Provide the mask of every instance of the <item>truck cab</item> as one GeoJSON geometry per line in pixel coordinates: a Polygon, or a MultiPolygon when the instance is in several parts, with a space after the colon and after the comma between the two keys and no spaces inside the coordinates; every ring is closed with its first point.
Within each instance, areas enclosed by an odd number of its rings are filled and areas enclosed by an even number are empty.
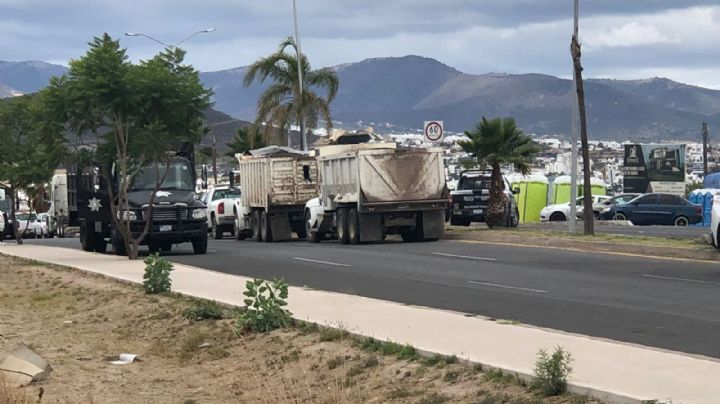
{"type": "MultiPolygon", "coordinates": [[[[450,205],[449,212],[451,225],[468,226],[473,222],[486,222],[486,216],[490,197],[491,171],[487,170],[466,170],[461,173],[456,190],[451,191],[450,196],[450,205]]],[[[505,222],[507,227],[517,227],[519,223],[519,213],[513,190],[511,190],[510,184],[505,176],[503,176],[504,191],[507,201],[505,222]]]]}

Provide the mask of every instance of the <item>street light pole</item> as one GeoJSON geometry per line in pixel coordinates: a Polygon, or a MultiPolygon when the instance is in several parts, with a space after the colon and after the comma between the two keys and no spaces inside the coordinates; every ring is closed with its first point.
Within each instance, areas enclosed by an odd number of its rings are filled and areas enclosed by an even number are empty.
{"type": "MultiPolygon", "coordinates": [[[[302,148],[306,153],[308,149],[306,133],[304,129],[303,102],[303,87],[302,64],[302,55],[297,13],[296,0],[293,0],[293,8],[294,26],[297,57],[298,62],[297,64],[298,68],[299,90],[300,99],[299,110],[299,123],[301,135],[302,148]]],[[[288,140],[290,144],[290,139],[288,139],[288,140]]]]}
{"type": "Polygon", "coordinates": [[[151,36],[144,33],[140,33],[126,32],[125,35],[129,37],[139,37],[141,36],[151,40],[160,44],[166,48],[170,50],[174,50],[177,46],[186,41],[199,34],[204,33],[209,33],[215,31],[215,28],[211,27],[211,28],[204,29],[193,33],[184,39],[174,44],[169,44],[159,40],[151,36]]]}
{"type": "MultiPolygon", "coordinates": [[[[578,135],[577,137],[578,115],[579,115],[577,97],[577,84],[575,74],[573,74],[572,94],[571,99],[572,105],[571,128],[571,168],[570,172],[571,178],[570,209],[570,216],[568,219],[569,232],[576,233],[576,213],[578,162],[577,158],[578,152],[577,147],[578,135]]],[[[574,0],[574,23],[573,34],[577,39],[579,28],[579,7],[578,0],[574,0]]]]}

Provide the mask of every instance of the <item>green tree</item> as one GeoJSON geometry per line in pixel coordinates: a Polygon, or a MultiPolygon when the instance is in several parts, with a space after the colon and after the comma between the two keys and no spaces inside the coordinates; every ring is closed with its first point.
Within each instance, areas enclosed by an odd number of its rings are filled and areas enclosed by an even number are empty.
{"type": "MultiPolygon", "coordinates": [[[[66,76],[51,83],[52,108],[64,121],[69,129],[77,134],[84,146],[89,146],[92,152],[84,154],[99,164],[105,178],[118,178],[115,186],[106,180],[108,194],[112,202],[110,208],[115,231],[120,232],[114,237],[122,237],[129,259],[137,258],[139,245],[147,234],[150,226],[155,192],[151,194],[149,216],[141,233],[135,238],[131,232],[129,218],[119,219],[118,212],[129,210],[127,194],[134,178],[146,167],[167,167],[171,156],[167,152],[183,142],[197,144],[202,137],[204,112],[209,106],[210,91],[205,89],[200,82],[197,70],[183,63],[185,52],[179,48],[168,49],[149,60],[134,64],[129,61],[125,49],[120,49],[119,42],[105,34],[93,39],[86,54],[79,59],[70,62],[70,69],[66,76]]],[[[165,178],[157,178],[155,191],[165,178]]]]}
{"type": "Polygon", "coordinates": [[[472,131],[464,131],[469,140],[457,142],[461,147],[475,158],[479,164],[490,166],[492,170],[491,178],[490,195],[486,217],[487,224],[491,227],[501,224],[504,217],[507,203],[503,191],[505,187],[501,171],[502,166],[512,164],[516,170],[525,175],[530,174],[530,168],[534,155],[540,151],[539,147],[533,142],[530,136],[523,134],[522,130],[517,127],[514,118],[496,118],[488,121],[484,116],[472,131]]]}
{"type": "MultiPolygon", "coordinates": [[[[335,72],[329,69],[312,70],[308,60],[303,54],[298,62],[296,42],[293,37],[288,37],[280,45],[277,51],[269,56],[259,59],[248,68],[244,78],[244,85],[248,86],[256,80],[263,82],[269,78],[274,82],[259,98],[255,126],[263,129],[263,134],[267,140],[275,127],[287,133],[291,124],[297,124],[301,129],[301,135],[307,130],[318,128],[319,117],[323,120],[328,133],[332,127],[332,121],[329,104],[333,101],[338,91],[339,81],[335,72]],[[303,85],[301,97],[298,73],[298,63],[302,70],[303,85]],[[327,95],[323,98],[312,89],[327,88],[327,95]],[[291,53],[286,52],[287,47],[292,49],[291,53]]],[[[308,146],[303,144],[303,150],[308,146]]]]}
{"type": "Polygon", "coordinates": [[[239,153],[244,153],[248,151],[267,146],[267,145],[260,131],[253,127],[242,127],[244,128],[239,128],[232,140],[227,143],[227,147],[226,156],[233,157],[239,153]]]}
{"type": "Polygon", "coordinates": [[[22,244],[22,234],[27,228],[20,228],[15,217],[18,191],[31,191],[48,181],[64,153],[64,140],[61,133],[54,131],[57,127],[48,123],[48,112],[42,103],[43,95],[37,94],[2,100],[0,104],[0,143],[2,151],[0,155],[0,186],[4,191],[6,198],[12,198],[10,205],[10,219],[14,225],[14,233],[18,244],[22,244]]]}

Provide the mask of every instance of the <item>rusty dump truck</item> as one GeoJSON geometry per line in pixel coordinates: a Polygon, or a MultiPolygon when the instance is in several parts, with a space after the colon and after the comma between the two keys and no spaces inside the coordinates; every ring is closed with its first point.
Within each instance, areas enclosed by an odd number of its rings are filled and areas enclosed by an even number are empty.
{"type": "Polygon", "coordinates": [[[305,238],[304,209],[307,201],[317,196],[319,191],[317,163],[315,158],[284,148],[276,148],[266,154],[248,155],[235,155],[239,163],[239,171],[241,196],[233,207],[235,221],[234,226],[234,235],[238,240],[250,237],[254,240],[267,242],[288,240],[292,238],[292,233],[296,233],[299,238],[305,238]]]}
{"type": "Polygon", "coordinates": [[[319,197],[308,201],[305,211],[306,234],[309,241],[317,242],[335,235],[342,244],[356,244],[383,240],[389,234],[399,234],[405,242],[438,240],[444,234],[444,214],[447,204],[448,192],[445,179],[442,148],[422,148],[398,149],[394,143],[368,143],[351,145],[338,145],[321,148],[317,161],[321,180],[319,197]]]}

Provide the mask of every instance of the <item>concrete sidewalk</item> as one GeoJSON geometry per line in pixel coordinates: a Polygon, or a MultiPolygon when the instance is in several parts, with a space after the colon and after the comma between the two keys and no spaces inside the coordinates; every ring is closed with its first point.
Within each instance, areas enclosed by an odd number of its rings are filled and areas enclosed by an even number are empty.
{"type": "MultiPolygon", "coordinates": [[[[570,380],[572,392],[590,395],[608,402],[631,403],[654,399],[684,404],[717,403],[720,399],[720,361],[654,349],[520,325],[506,325],[457,313],[412,306],[355,296],[291,287],[288,307],[296,318],[334,326],[340,325],[351,332],[400,343],[408,343],[423,351],[452,355],[523,376],[531,375],[538,349],[561,346],[572,353],[574,371],[570,380]]],[[[0,246],[0,253],[59,265],[68,266],[122,280],[141,283],[145,263],[113,256],[89,253],[65,248],[7,244],[0,246]]],[[[174,291],[233,305],[242,305],[247,278],[176,264],[172,275],[174,291]]]]}

